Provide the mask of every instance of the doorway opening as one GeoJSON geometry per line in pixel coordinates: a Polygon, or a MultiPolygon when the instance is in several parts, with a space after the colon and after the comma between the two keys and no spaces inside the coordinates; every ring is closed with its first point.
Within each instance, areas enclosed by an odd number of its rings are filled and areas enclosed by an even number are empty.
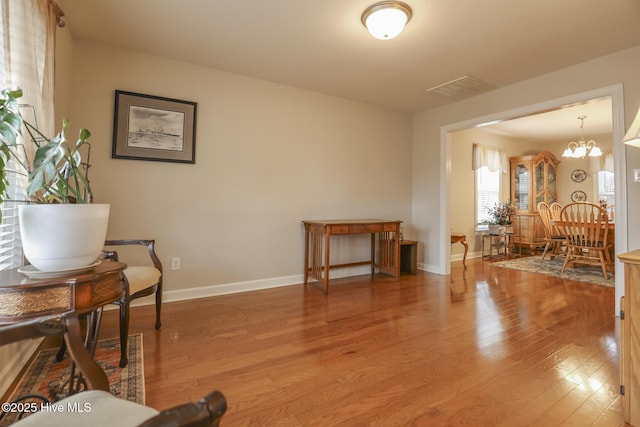
{"type": "MultiPolygon", "coordinates": [[[[459,155],[454,144],[454,133],[478,129],[487,126],[508,127],[527,117],[542,117],[547,113],[562,111],[597,100],[606,100],[610,102],[611,136],[611,148],[614,163],[616,224],[615,231],[615,252],[619,253],[627,251],[626,187],[625,151],[619,142],[624,134],[624,123],[622,85],[614,85],[607,87],[523,107],[495,114],[448,125],[441,129],[441,144],[442,156],[441,170],[443,174],[441,188],[446,202],[441,205],[441,234],[440,238],[442,242],[448,242],[450,238],[454,203],[452,195],[453,181],[452,164],[459,155]]],[[[616,307],[623,292],[622,264],[615,260],[616,307]]],[[[451,251],[447,245],[442,245],[440,270],[446,274],[450,274],[451,251]]],[[[578,138],[579,125],[572,127],[570,122],[565,125],[569,131],[574,131],[573,136],[557,135],[566,143],[578,138]]],[[[565,172],[571,173],[572,169],[567,158],[565,172]]]]}

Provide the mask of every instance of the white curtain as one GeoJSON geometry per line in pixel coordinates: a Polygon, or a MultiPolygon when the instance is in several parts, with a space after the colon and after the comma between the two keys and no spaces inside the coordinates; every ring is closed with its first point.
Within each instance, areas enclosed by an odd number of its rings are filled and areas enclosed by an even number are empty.
{"type": "MultiPolygon", "coordinates": [[[[29,106],[20,109],[26,120],[37,125],[47,135],[54,135],[54,69],[55,33],[58,20],[62,14],[60,8],[52,0],[0,0],[0,89],[20,87],[23,91],[23,97],[18,101],[29,106]]],[[[9,197],[0,207],[2,211],[2,221],[0,225],[0,270],[22,265],[22,252],[17,212],[18,201],[25,200],[26,176],[10,172],[7,174],[9,197]]],[[[23,141],[28,156],[32,156],[34,149],[32,141],[23,141]]],[[[7,165],[9,169],[15,169],[20,166],[13,161],[7,165]]],[[[16,154],[24,154],[23,150],[16,150],[16,154]]]]}
{"type": "Polygon", "coordinates": [[[606,153],[601,156],[597,157],[589,157],[589,175],[597,175],[601,171],[605,171],[609,172],[614,173],[614,157],[613,153],[606,153]]]}
{"type": "MultiPolygon", "coordinates": [[[[19,103],[33,106],[24,111],[25,118],[31,122],[36,122],[45,135],[54,135],[54,72],[55,34],[58,20],[62,13],[58,5],[52,0],[0,0],[0,4],[2,8],[0,34],[2,41],[2,51],[0,57],[0,77],[3,88],[21,88],[24,94],[19,103]]],[[[27,143],[28,149],[34,149],[27,143]]]]}
{"type": "Polygon", "coordinates": [[[498,148],[486,146],[478,144],[473,144],[472,163],[472,169],[475,170],[479,169],[485,165],[491,172],[500,171],[505,174],[508,173],[508,165],[506,151],[498,148]]]}

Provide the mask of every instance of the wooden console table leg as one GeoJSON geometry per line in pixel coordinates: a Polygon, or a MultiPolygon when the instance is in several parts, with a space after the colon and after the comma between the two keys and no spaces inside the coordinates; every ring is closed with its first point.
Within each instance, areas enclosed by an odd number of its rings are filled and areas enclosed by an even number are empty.
{"type": "Polygon", "coordinates": [[[305,238],[304,267],[304,285],[307,285],[308,281],[309,265],[309,232],[308,225],[305,224],[305,238]]]}
{"type": "Polygon", "coordinates": [[[395,274],[395,278],[398,279],[400,278],[400,273],[401,269],[400,260],[401,253],[400,252],[401,250],[399,230],[396,230],[395,234],[395,238],[394,261],[395,274]]]}
{"type": "Polygon", "coordinates": [[[375,233],[371,233],[371,274],[374,275],[375,273],[376,260],[375,259],[376,239],[376,235],[375,233]]]}
{"type": "Polygon", "coordinates": [[[324,264],[323,291],[326,296],[329,290],[329,282],[330,260],[330,242],[331,234],[328,226],[324,234],[325,238],[325,255],[324,264]]]}

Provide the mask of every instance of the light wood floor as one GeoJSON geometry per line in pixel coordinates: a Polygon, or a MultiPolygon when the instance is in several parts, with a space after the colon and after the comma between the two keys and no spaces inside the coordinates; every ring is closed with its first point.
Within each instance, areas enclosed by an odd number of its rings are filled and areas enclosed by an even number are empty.
{"type": "MultiPolygon", "coordinates": [[[[327,297],[316,287],[295,286],[163,305],[163,329],[154,331],[152,306],[132,309],[131,333],[143,332],[147,404],[160,409],[199,398],[210,390],[219,389],[226,395],[229,409],[223,420],[223,426],[533,426],[623,426],[619,388],[618,322],[614,315],[614,289],[491,266],[487,261],[469,260],[467,271],[454,262],[451,277],[419,272],[417,276],[403,275],[399,282],[387,276],[367,276],[333,281],[327,297]]],[[[100,337],[118,336],[115,312],[106,313],[100,337]]]]}

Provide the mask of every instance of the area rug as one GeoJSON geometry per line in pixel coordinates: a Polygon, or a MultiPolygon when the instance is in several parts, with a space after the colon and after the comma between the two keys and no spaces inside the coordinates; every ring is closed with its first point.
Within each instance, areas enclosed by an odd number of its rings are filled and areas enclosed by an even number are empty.
{"type": "Polygon", "coordinates": [[[540,256],[531,256],[529,257],[524,257],[492,263],[492,266],[502,267],[536,273],[571,280],[591,283],[603,286],[614,287],[615,283],[613,274],[608,272],[609,279],[604,279],[601,268],[585,265],[578,265],[574,268],[567,268],[565,272],[561,272],[564,258],[557,257],[552,260],[546,257],[543,263],[540,256]]]}
{"type": "MultiPolygon", "coordinates": [[[[142,334],[129,335],[128,346],[129,363],[125,368],[119,368],[120,350],[119,338],[100,340],[96,349],[95,359],[109,377],[110,391],[115,396],[142,404],[145,404],[142,334]]],[[[32,360],[15,390],[8,401],[13,401],[19,397],[34,394],[43,396],[51,400],[56,400],[56,396],[64,383],[69,379],[71,364],[68,353],[62,361],[56,363],[56,355],[58,348],[39,351],[32,360]]],[[[9,413],[0,421],[0,426],[8,426],[17,420],[17,414],[9,413]]]]}

